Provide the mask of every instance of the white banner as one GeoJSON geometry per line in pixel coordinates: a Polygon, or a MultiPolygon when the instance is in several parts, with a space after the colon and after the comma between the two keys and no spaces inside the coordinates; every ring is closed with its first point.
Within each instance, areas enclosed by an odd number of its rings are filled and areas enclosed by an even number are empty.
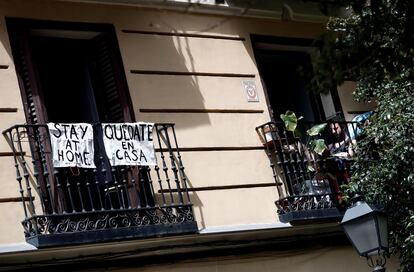
{"type": "Polygon", "coordinates": [[[94,159],[94,153],[93,130],[92,126],[90,124],[82,123],[73,124],[55,123],[48,123],[49,132],[53,156],[53,167],[72,167],[91,168],[95,168],[94,159]]]}
{"type": "Polygon", "coordinates": [[[152,123],[139,122],[137,123],[130,123],[102,124],[104,144],[107,156],[112,166],[127,165],[156,165],[155,149],[154,148],[152,135],[154,124],[152,123]]]}

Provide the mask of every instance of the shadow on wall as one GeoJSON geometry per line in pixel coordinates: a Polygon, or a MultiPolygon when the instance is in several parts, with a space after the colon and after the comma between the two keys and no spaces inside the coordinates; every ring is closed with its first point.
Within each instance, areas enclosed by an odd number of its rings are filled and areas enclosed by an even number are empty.
{"type": "Polygon", "coordinates": [[[143,120],[157,122],[169,122],[176,123],[177,128],[183,128],[201,126],[210,123],[208,114],[202,112],[196,113],[187,111],[193,109],[205,109],[205,100],[202,94],[209,91],[209,85],[221,79],[210,76],[198,76],[198,72],[218,72],[219,67],[213,71],[207,71],[201,67],[195,67],[196,58],[203,58],[203,56],[193,56],[199,52],[193,52],[189,39],[198,39],[197,43],[203,43],[207,45],[209,41],[205,39],[171,36],[161,36],[153,34],[121,33],[119,38],[132,100],[137,120],[143,120]]]}
{"type": "Polygon", "coordinates": [[[178,128],[189,128],[212,124],[209,114],[201,111],[196,113],[181,111],[187,109],[205,110],[214,109],[234,109],[257,108],[258,105],[247,104],[242,85],[243,80],[254,79],[257,70],[249,39],[244,29],[245,23],[238,18],[185,14],[165,11],[146,22],[142,22],[137,26],[128,26],[128,22],[121,22],[126,26],[118,33],[132,98],[135,106],[137,119],[159,122],[175,122],[178,128]],[[252,78],[245,78],[246,75],[253,75],[252,78]]]}

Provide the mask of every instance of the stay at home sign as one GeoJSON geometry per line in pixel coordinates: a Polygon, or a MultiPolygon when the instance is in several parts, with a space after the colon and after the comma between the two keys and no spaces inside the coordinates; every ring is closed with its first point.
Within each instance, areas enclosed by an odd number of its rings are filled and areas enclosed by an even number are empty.
{"type": "Polygon", "coordinates": [[[57,123],[47,123],[50,138],[53,156],[53,167],[70,167],[91,168],[95,168],[94,159],[94,153],[93,130],[92,126],[90,124],[82,123],[73,124],[57,123]]]}
{"type": "Polygon", "coordinates": [[[124,123],[102,124],[103,133],[103,137],[106,153],[111,165],[115,166],[126,165],[136,165],[147,166],[156,165],[156,160],[152,134],[153,134],[154,123],[139,122],[135,123],[124,123]]]}

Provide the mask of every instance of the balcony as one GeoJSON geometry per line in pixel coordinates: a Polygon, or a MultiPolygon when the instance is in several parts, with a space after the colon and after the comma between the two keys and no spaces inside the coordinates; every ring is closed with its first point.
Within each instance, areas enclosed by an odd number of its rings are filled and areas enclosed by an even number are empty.
{"type": "MultiPolygon", "coordinates": [[[[104,156],[95,154],[95,169],[80,168],[53,168],[49,134],[47,125],[16,125],[4,131],[3,134],[11,147],[14,155],[14,165],[25,218],[22,222],[26,241],[40,248],[44,247],[123,240],[166,235],[173,235],[197,232],[198,228],[194,219],[191,201],[187,188],[187,180],[173,124],[155,124],[153,138],[156,146],[157,166],[123,166],[111,167],[104,156]]],[[[95,130],[100,125],[93,125],[95,130]]]]}
{"type": "Polygon", "coordinates": [[[270,166],[278,189],[279,199],[275,202],[280,221],[285,223],[298,224],[339,220],[343,216],[344,208],[340,189],[342,185],[350,181],[353,158],[355,151],[357,135],[361,132],[360,124],[355,122],[342,122],[338,121],[328,122],[323,130],[317,135],[310,137],[306,132],[315,125],[315,123],[299,121],[296,133],[287,130],[283,122],[269,122],[256,128],[270,162],[270,166]],[[323,140],[325,148],[317,152],[313,140],[323,140]]]}

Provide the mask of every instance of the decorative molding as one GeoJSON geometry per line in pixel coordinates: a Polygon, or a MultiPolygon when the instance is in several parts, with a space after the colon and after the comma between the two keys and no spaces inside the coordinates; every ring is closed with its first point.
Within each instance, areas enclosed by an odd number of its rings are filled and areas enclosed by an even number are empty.
{"type": "Polygon", "coordinates": [[[150,109],[142,108],[138,111],[145,113],[224,113],[255,114],[261,114],[265,111],[261,110],[247,109],[150,109]]]}
{"type": "Polygon", "coordinates": [[[25,156],[26,154],[26,152],[20,153],[22,152],[15,152],[17,153],[9,152],[0,152],[0,157],[10,157],[14,156],[15,153],[17,157],[18,156],[25,156]]]}
{"type": "Polygon", "coordinates": [[[137,74],[158,75],[162,75],[183,76],[201,76],[218,77],[222,77],[241,78],[255,78],[255,74],[248,74],[226,73],[217,73],[201,72],[179,71],[169,71],[147,70],[139,70],[133,69],[129,71],[133,74],[137,74]]]}
{"type": "MultiPolygon", "coordinates": [[[[194,152],[213,151],[238,151],[257,150],[263,150],[266,148],[263,146],[247,146],[237,147],[233,146],[235,147],[183,147],[179,148],[179,151],[182,152],[194,152]]],[[[156,152],[158,152],[161,150],[158,148],[156,148],[156,152]]],[[[166,151],[165,147],[162,151],[166,151]]]]}
{"type": "MultiPolygon", "coordinates": [[[[199,187],[187,188],[189,192],[203,191],[224,190],[238,189],[251,188],[269,187],[273,187],[278,186],[278,184],[271,182],[273,183],[265,183],[247,184],[231,185],[211,186],[205,186],[199,187]]],[[[167,193],[171,190],[158,190],[158,193],[167,193]]],[[[177,192],[177,189],[173,189],[172,192],[177,192]]]]}
{"type": "Polygon", "coordinates": [[[200,38],[215,39],[230,40],[239,41],[243,41],[247,40],[243,37],[240,37],[224,35],[223,36],[219,35],[204,34],[186,33],[161,32],[155,31],[132,30],[129,29],[123,29],[122,31],[123,33],[132,34],[152,35],[163,36],[170,36],[183,37],[200,38]]]}
{"type": "Polygon", "coordinates": [[[0,113],[11,113],[18,112],[18,109],[16,108],[0,108],[0,113]]]}
{"type": "MultiPolygon", "coordinates": [[[[5,203],[16,202],[20,202],[22,201],[22,197],[3,197],[5,198],[0,198],[0,203],[5,203]]],[[[31,199],[28,197],[24,197],[24,201],[28,201],[31,199]]],[[[35,200],[35,198],[33,195],[32,200],[35,200]]]]}
{"type": "Polygon", "coordinates": [[[292,10],[292,21],[300,22],[319,23],[326,23],[328,17],[320,12],[320,9],[316,1],[309,1],[298,5],[295,0],[290,0],[254,1],[253,5],[248,1],[228,1],[224,4],[213,4],[203,3],[199,0],[172,0],[168,1],[156,0],[76,0],[60,0],[65,2],[88,3],[142,7],[166,10],[172,10],[180,12],[189,13],[220,15],[235,17],[258,18],[277,20],[282,20],[282,5],[288,5],[292,10]]]}

